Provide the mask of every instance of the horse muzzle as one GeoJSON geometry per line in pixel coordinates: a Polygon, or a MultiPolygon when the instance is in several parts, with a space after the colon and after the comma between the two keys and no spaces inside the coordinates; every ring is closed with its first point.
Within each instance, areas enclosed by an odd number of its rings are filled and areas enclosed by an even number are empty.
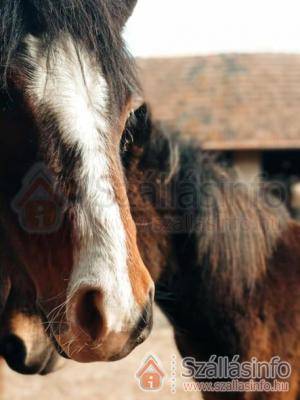
{"type": "MultiPolygon", "coordinates": [[[[87,290],[86,288],[78,291],[74,297],[69,302],[69,307],[66,312],[67,320],[67,329],[56,332],[53,329],[53,335],[59,346],[68,358],[83,363],[101,361],[115,361],[126,357],[135,347],[144,342],[150,334],[153,323],[153,289],[150,290],[149,297],[146,305],[139,311],[135,310],[119,327],[119,329],[111,329],[107,321],[103,305],[103,297],[100,291],[94,290],[87,290]]],[[[117,320],[119,316],[117,314],[114,319],[117,320]]]]}
{"type": "Polygon", "coordinates": [[[13,334],[10,334],[0,339],[0,356],[3,357],[9,367],[16,372],[27,375],[39,374],[44,375],[55,371],[61,367],[63,363],[63,359],[58,354],[52,345],[47,339],[45,343],[38,342],[34,349],[30,349],[26,346],[26,342],[18,336],[13,334]]]}

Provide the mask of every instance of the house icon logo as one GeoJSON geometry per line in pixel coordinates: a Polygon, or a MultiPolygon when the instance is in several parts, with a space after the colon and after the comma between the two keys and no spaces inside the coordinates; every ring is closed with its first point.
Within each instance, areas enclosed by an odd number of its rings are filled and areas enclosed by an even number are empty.
{"type": "Polygon", "coordinates": [[[136,378],[138,382],[140,388],[144,391],[158,391],[162,389],[164,381],[165,375],[161,366],[161,363],[158,358],[151,355],[147,357],[136,374],[136,378]]]}
{"type": "Polygon", "coordinates": [[[13,210],[18,214],[20,224],[25,231],[34,234],[49,234],[58,231],[62,222],[64,207],[63,197],[54,191],[54,187],[53,179],[46,166],[42,163],[38,163],[28,172],[23,181],[22,188],[13,201],[12,206],[13,210]]]}

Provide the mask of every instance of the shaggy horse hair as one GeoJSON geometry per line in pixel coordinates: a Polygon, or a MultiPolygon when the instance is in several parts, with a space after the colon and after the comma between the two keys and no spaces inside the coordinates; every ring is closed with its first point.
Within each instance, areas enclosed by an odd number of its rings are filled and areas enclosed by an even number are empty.
{"type": "Polygon", "coordinates": [[[75,0],[32,0],[9,0],[1,3],[0,10],[0,77],[1,87],[5,86],[13,68],[18,69],[19,59],[14,56],[18,53],[22,55],[23,39],[29,33],[41,38],[44,42],[44,47],[48,52],[50,57],[52,46],[56,39],[62,35],[68,33],[80,47],[82,44],[94,54],[102,68],[105,78],[109,85],[111,91],[114,95],[114,101],[121,106],[127,98],[129,93],[136,92],[139,88],[135,66],[132,58],[127,51],[120,33],[122,27],[137,1],[129,0],[102,1],[98,0],[79,1],[75,0]]]}
{"type": "Polygon", "coordinates": [[[290,393],[203,394],[206,399],[297,399],[299,395],[300,327],[300,272],[299,261],[300,225],[290,220],[284,208],[263,190],[251,190],[238,182],[232,171],[228,171],[219,165],[215,158],[201,151],[197,144],[181,142],[176,135],[169,135],[160,127],[152,123],[147,107],[143,106],[136,114],[125,132],[123,158],[128,180],[128,194],[138,231],[140,251],[156,282],[157,289],[156,300],[173,325],[177,344],[182,356],[194,357],[199,361],[209,360],[211,355],[232,357],[239,354],[241,362],[255,357],[262,361],[268,361],[275,356],[291,363],[293,371],[289,381],[290,393]]]}

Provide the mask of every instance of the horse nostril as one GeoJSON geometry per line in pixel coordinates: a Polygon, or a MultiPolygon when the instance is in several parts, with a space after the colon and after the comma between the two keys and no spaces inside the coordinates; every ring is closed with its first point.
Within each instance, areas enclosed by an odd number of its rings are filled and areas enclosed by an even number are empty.
{"type": "Polygon", "coordinates": [[[16,369],[17,366],[21,366],[25,363],[26,355],[26,349],[21,339],[14,335],[9,335],[1,341],[0,352],[1,356],[6,360],[8,364],[11,368],[16,369]]]}
{"type": "Polygon", "coordinates": [[[104,329],[104,320],[102,310],[101,311],[103,298],[102,293],[98,290],[85,290],[76,295],[74,312],[75,310],[75,315],[74,317],[75,321],[74,328],[77,324],[79,329],[82,331],[94,341],[95,341],[101,337],[104,329]]]}

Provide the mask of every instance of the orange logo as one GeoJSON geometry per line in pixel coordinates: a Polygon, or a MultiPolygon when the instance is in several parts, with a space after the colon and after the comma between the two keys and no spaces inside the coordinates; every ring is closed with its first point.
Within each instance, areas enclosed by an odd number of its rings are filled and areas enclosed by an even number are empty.
{"type": "Polygon", "coordinates": [[[36,164],[28,173],[24,179],[22,189],[13,201],[12,207],[19,217],[19,222],[23,229],[30,233],[52,233],[58,230],[62,221],[63,205],[62,198],[55,193],[53,189],[54,185],[51,176],[43,164],[36,164]]]}
{"type": "Polygon", "coordinates": [[[165,374],[160,366],[160,363],[157,358],[153,356],[149,356],[142,364],[136,375],[140,388],[145,391],[159,391],[163,386],[165,374]]]}

